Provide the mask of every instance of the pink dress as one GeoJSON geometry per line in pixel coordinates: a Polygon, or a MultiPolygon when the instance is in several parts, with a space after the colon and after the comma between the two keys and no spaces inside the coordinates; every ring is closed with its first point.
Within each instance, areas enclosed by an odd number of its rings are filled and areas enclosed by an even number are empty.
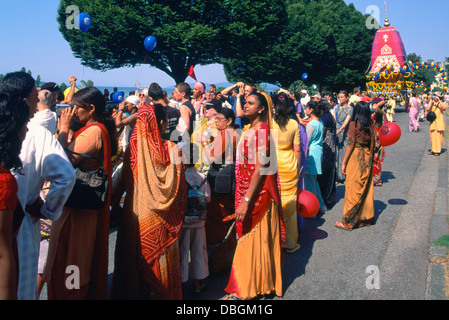
{"type": "Polygon", "coordinates": [[[409,115],[410,119],[409,126],[409,132],[418,131],[419,125],[418,118],[418,114],[419,110],[418,109],[419,105],[418,104],[418,100],[414,97],[412,97],[410,101],[410,110],[409,115]]]}

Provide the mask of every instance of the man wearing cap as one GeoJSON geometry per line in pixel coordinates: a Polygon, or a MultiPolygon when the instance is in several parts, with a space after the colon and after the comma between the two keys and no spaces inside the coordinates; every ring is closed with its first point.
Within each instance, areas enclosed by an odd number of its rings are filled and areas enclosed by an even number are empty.
{"type": "MultiPolygon", "coordinates": [[[[55,109],[55,105],[59,98],[59,94],[63,92],[62,91],[58,85],[54,82],[47,82],[41,86],[41,90],[48,90],[53,95],[51,103],[51,109],[52,111],[56,111],[55,109]]],[[[59,103],[64,104],[70,103],[72,102],[73,94],[75,93],[76,87],[76,82],[77,78],[74,76],[70,76],[69,78],[69,82],[71,85],[70,89],[66,97],[59,103]]]]}
{"type": "Polygon", "coordinates": [[[118,110],[114,116],[116,126],[119,130],[119,140],[121,143],[124,152],[127,148],[131,132],[135,125],[137,118],[137,114],[138,108],[140,101],[139,97],[132,95],[133,96],[128,96],[126,100],[120,104],[118,110]]]}

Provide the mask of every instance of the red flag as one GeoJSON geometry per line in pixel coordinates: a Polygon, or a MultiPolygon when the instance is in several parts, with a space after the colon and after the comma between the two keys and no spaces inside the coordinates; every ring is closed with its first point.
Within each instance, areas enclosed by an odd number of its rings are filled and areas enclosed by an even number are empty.
{"type": "Polygon", "coordinates": [[[195,74],[194,70],[194,66],[192,64],[188,73],[188,76],[192,77],[195,81],[198,81],[195,74]]]}

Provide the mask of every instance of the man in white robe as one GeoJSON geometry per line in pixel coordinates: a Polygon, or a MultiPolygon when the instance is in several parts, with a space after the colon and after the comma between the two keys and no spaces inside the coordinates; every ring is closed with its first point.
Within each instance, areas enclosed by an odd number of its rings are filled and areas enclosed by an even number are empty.
{"type": "MultiPolygon", "coordinates": [[[[39,252],[41,238],[40,229],[40,218],[45,218],[54,221],[59,219],[64,204],[69,196],[75,182],[75,170],[69,161],[64,150],[51,132],[42,126],[29,122],[28,131],[22,146],[20,157],[23,167],[20,173],[14,173],[18,184],[18,198],[25,212],[24,218],[17,237],[19,258],[19,277],[18,300],[32,300],[37,299],[37,287],[39,252]],[[44,203],[40,196],[42,184],[46,181],[50,181],[50,187],[44,203]]],[[[0,83],[0,92],[7,92],[12,95],[21,96],[28,104],[30,108],[30,118],[34,116],[38,101],[38,95],[34,79],[24,72],[14,72],[6,75],[0,83]]]]}

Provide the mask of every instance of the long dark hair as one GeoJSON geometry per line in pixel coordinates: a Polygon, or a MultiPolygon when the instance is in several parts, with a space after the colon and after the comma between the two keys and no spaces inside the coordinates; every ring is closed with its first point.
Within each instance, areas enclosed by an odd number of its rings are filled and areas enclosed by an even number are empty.
{"type": "Polygon", "coordinates": [[[286,127],[288,123],[291,118],[290,113],[291,115],[292,106],[293,102],[291,98],[285,93],[278,93],[274,98],[273,104],[274,106],[274,119],[275,121],[279,126],[282,130],[286,127]]]}
{"type": "Polygon", "coordinates": [[[371,131],[372,123],[370,105],[367,103],[362,101],[358,101],[353,111],[352,117],[352,121],[354,121],[356,125],[359,124],[366,133],[370,133],[371,131]]]}
{"type": "Polygon", "coordinates": [[[114,120],[108,113],[106,110],[106,102],[103,95],[97,88],[93,87],[89,87],[80,90],[73,95],[73,99],[76,105],[83,106],[95,105],[95,112],[97,120],[101,123],[104,124],[109,133],[111,142],[111,154],[116,154],[118,147],[118,143],[117,132],[114,120]]]}
{"type": "Polygon", "coordinates": [[[29,106],[22,98],[13,96],[6,93],[0,93],[0,164],[5,167],[16,170],[19,173],[22,168],[22,163],[19,157],[22,145],[22,141],[19,136],[19,133],[23,126],[29,121],[30,114],[29,106]]]}
{"type": "Polygon", "coordinates": [[[318,102],[312,100],[307,103],[307,108],[310,108],[315,116],[319,118],[321,117],[321,110],[319,106],[318,102]]]}
{"type": "Polygon", "coordinates": [[[23,99],[28,97],[33,89],[35,88],[35,81],[33,77],[27,73],[23,72],[13,72],[7,74],[0,83],[0,91],[6,93],[19,97],[23,99]]]}
{"type": "Polygon", "coordinates": [[[258,92],[254,92],[249,95],[250,96],[255,96],[258,100],[260,105],[264,107],[264,109],[260,115],[259,116],[260,120],[267,122],[268,108],[268,102],[264,95],[258,92]]]}

